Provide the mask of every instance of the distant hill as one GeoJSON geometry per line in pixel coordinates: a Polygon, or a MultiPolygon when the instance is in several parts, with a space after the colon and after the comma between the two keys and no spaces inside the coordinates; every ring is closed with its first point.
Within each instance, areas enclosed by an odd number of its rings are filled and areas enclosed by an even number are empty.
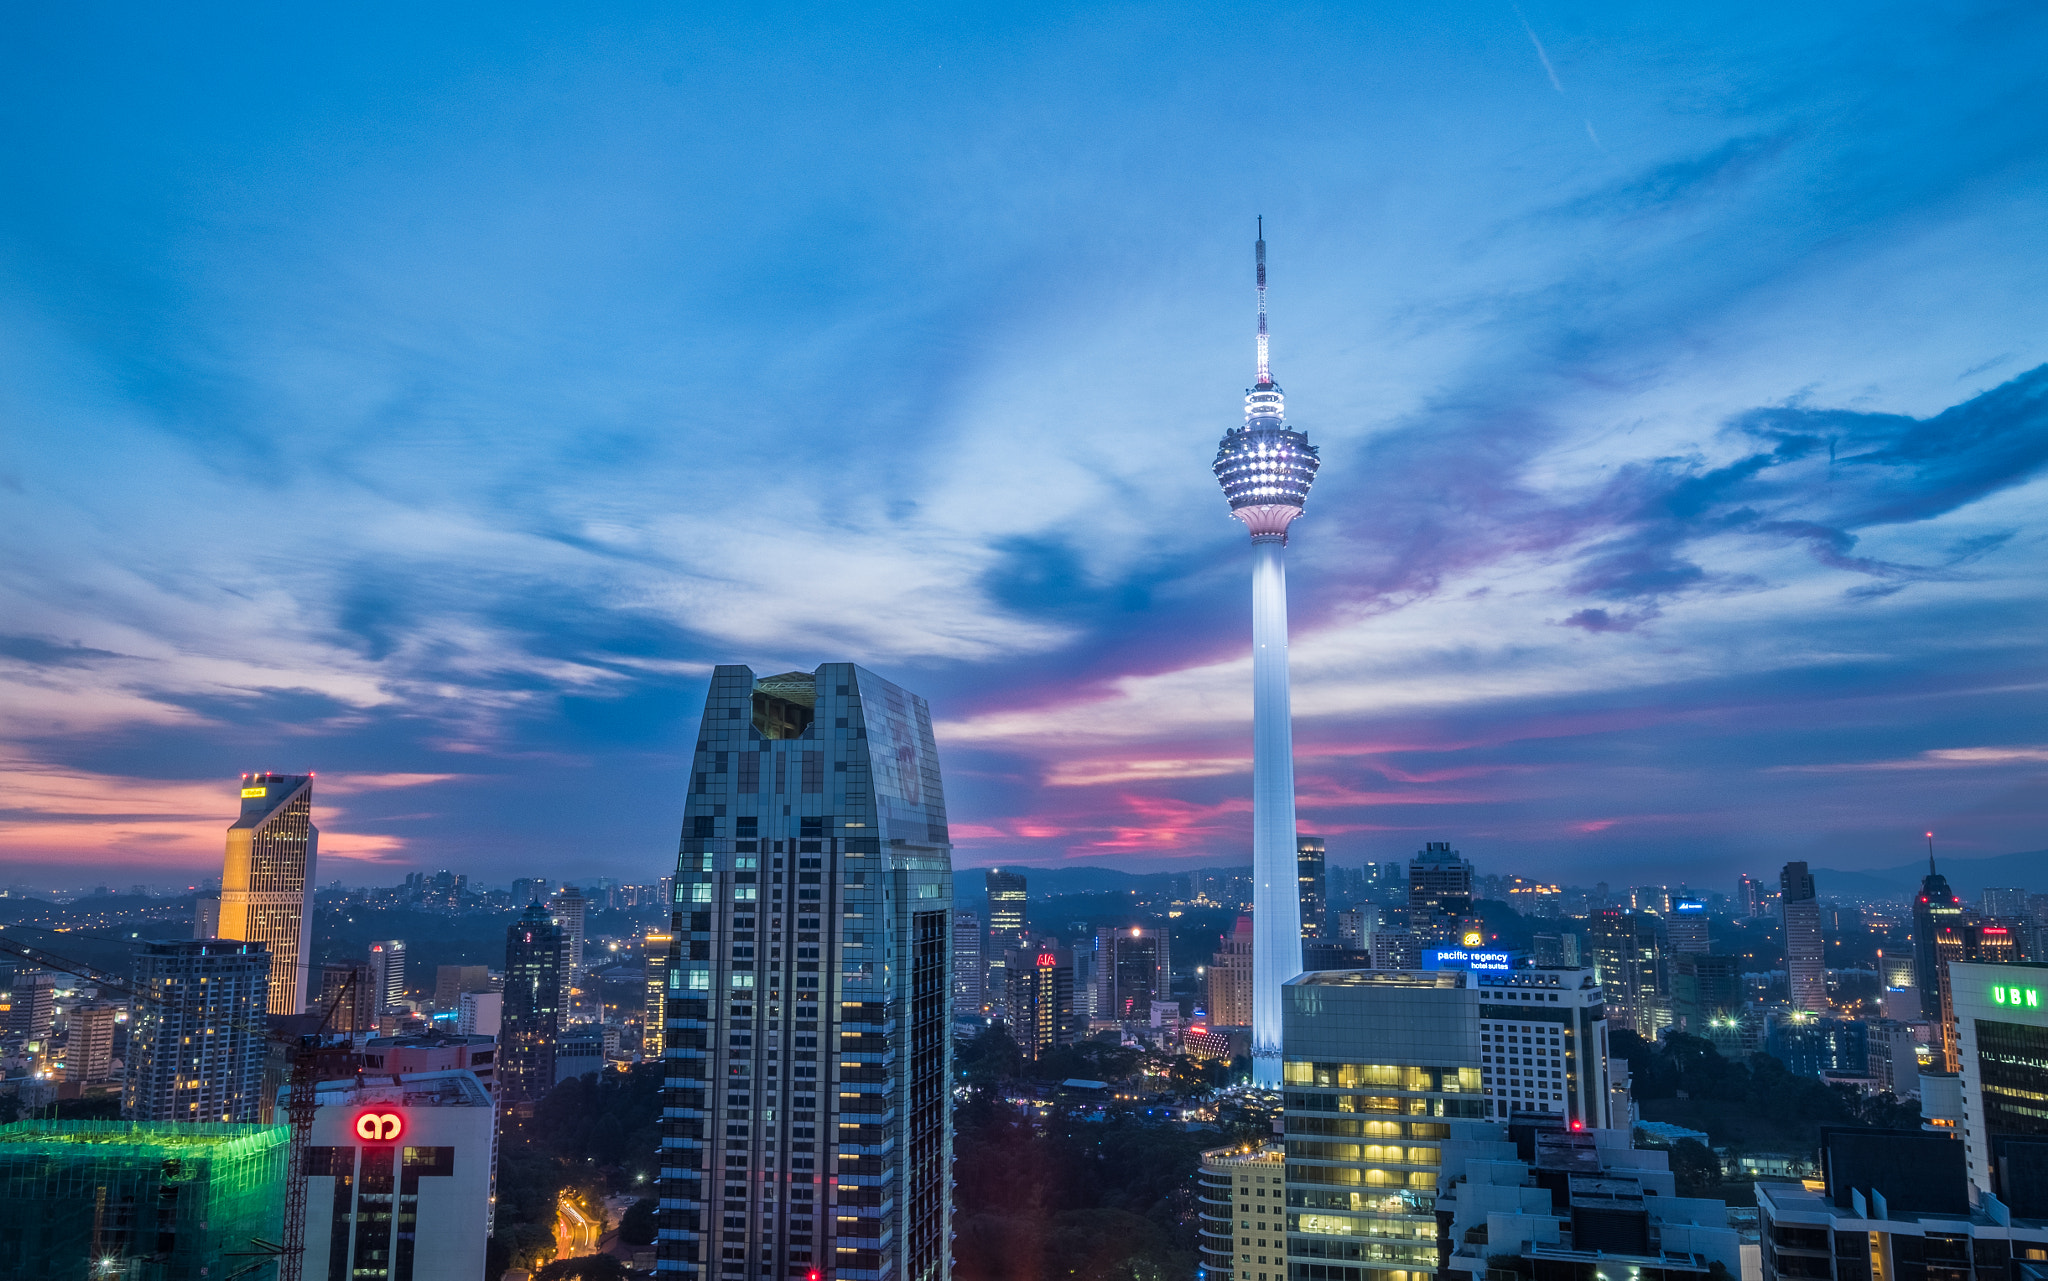
{"type": "MultiPolygon", "coordinates": [[[[2040,892],[2048,892],[2048,849],[1972,859],[1937,858],[1936,866],[1960,897],[1974,900],[1986,887],[2021,887],[2040,892]]],[[[1924,858],[1888,868],[1857,872],[1815,869],[1816,883],[1823,897],[1829,894],[1907,895],[1917,890],[1927,870],[1924,858]]]]}

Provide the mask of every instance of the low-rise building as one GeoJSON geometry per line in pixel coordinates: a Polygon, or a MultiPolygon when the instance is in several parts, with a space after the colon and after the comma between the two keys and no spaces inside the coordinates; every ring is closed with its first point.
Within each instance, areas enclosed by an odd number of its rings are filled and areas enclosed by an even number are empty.
{"type": "Polygon", "coordinates": [[[466,1035],[434,1032],[400,1037],[371,1037],[363,1045],[364,1066],[374,1074],[405,1075],[460,1070],[471,1071],[487,1091],[495,1092],[497,1038],[489,1035],[466,1035]]]}

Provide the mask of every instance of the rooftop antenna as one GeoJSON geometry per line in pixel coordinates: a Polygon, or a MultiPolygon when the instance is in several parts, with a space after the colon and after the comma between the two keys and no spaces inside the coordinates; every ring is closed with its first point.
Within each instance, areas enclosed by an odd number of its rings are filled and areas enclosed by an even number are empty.
{"type": "Polygon", "coordinates": [[[1261,387],[1269,386],[1273,383],[1270,376],[1266,300],[1266,246],[1263,237],[1263,216],[1258,216],[1258,237],[1256,241],[1256,273],[1258,316],[1257,323],[1257,385],[1261,387]]]}
{"type": "Polygon", "coordinates": [[[1929,865],[1929,872],[1930,876],[1935,875],[1935,865],[1933,841],[1934,834],[1928,830],[1926,837],[1928,845],[1929,865]]]}

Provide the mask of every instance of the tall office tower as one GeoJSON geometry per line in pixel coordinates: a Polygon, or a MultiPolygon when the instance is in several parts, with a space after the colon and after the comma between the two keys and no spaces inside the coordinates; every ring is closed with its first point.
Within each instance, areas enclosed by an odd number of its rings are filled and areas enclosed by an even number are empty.
{"type": "Polygon", "coordinates": [[[2028,892],[2022,888],[1986,888],[1981,892],[1980,904],[1982,915],[2002,924],[2017,925],[2029,918],[2028,892]]]}
{"type": "Polygon", "coordinates": [[[257,1122],[265,1112],[264,1071],[268,1049],[267,1020],[272,961],[263,943],[212,939],[142,943],[134,959],[134,988],[145,997],[132,1009],[123,1099],[124,1116],[133,1121],[257,1122]]]}
{"type": "Polygon", "coordinates": [[[46,1041],[51,1034],[55,1012],[55,976],[40,968],[25,967],[16,971],[10,988],[7,1027],[9,1033],[33,1041],[46,1041]]]}
{"type": "Polygon", "coordinates": [[[989,929],[985,949],[985,999],[994,1012],[1008,1014],[1002,1005],[1007,999],[1008,984],[1005,970],[1008,954],[1026,941],[1027,882],[1024,874],[989,868],[984,875],[989,914],[989,929]]]}
{"type": "Polygon", "coordinates": [[[516,878],[511,883],[511,897],[513,905],[522,909],[524,905],[543,900],[547,897],[547,882],[545,878],[516,878]]]}
{"type": "Polygon", "coordinates": [[[1964,920],[1964,907],[1944,877],[1935,870],[1930,832],[1929,871],[1912,905],[1915,972],[1922,1003],[1922,1016],[1931,1021],[1943,1021],[1941,962],[1937,944],[1940,931],[1944,926],[1959,926],[1964,920]]]}
{"type": "Polygon", "coordinates": [[[1493,973],[1473,972],[1470,982],[1478,988],[1482,1072],[1495,1118],[1507,1118],[1517,1113],[1544,1112],[1557,1113],[1568,1128],[1608,1128],[1611,1124],[1611,1078],[1607,1057],[1607,1016],[1603,990],[1591,970],[1578,967],[1538,968],[1493,973]]]}
{"type": "Polygon", "coordinates": [[[318,989],[312,1008],[316,1012],[328,1016],[327,1032],[361,1039],[375,1032],[381,1003],[368,965],[330,962],[321,966],[318,989]]]}
{"type": "Polygon", "coordinates": [[[1744,873],[1739,877],[1736,899],[1739,911],[1746,919],[1766,915],[1767,895],[1763,881],[1744,873]]]}
{"type": "Polygon", "coordinates": [[[77,1004],[69,1010],[64,1075],[67,1083],[88,1084],[106,1081],[110,1078],[115,1022],[126,1007],[118,1002],[99,1001],[77,1004]]]}
{"type": "Polygon", "coordinates": [[[391,939],[372,942],[367,950],[372,989],[379,1014],[389,1011],[405,1000],[408,987],[406,944],[404,940],[391,939]]]}
{"type": "Polygon", "coordinates": [[[1631,910],[1663,916],[1669,914],[1673,897],[1669,886],[1640,886],[1629,889],[1629,901],[1631,910]]]}
{"type": "Polygon", "coordinates": [[[546,907],[533,902],[508,930],[501,1023],[500,1080],[503,1100],[508,1107],[538,1099],[555,1084],[555,1049],[562,1022],[563,974],[568,952],[563,931],[546,907]]]}
{"type": "Polygon", "coordinates": [[[644,936],[642,942],[646,991],[642,1022],[642,1055],[646,1060],[661,1057],[665,1046],[665,1003],[669,981],[668,976],[675,937],[673,930],[650,930],[644,936]]]}
{"type": "Polygon", "coordinates": [[[566,953],[566,981],[573,983],[585,971],[586,922],[589,902],[579,888],[566,885],[555,897],[552,904],[555,920],[563,928],[566,953]]]}
{"type": "Polygon", "coordinates": [[[1705,904],[1697,901],[1678,900],[1665,922],[1672,955],[1697,954],[1709,954],[1712,950],[1709,938],[1709,915],[1705,904]]]}
{"type": "Polygon", "coordinates": [[[1585,929],[1585,950],[1605,995],[1610,1024],[1652,1040],[1668,1021],[1664,997],[1666,983],[1657,917],[1613,909],[1603,909],[1590,916],[1585,929]]]}
{"type": "Polygon", "coordinates": [[[2048,1200],[2048,1191],[2035,1179],[2032,1187],[2014,1187],[2010,1178],[2001,1178],[2000,1156],[2006,1140],[2048,1137],[2048,1047],[2048,964],[1956,961],[1949,964],[1964,1107],[1963,1135],[1971,1184],[2010,1202],[2023,1193],[2036,1202],[2048,1200]]]}
{"type": "Polygon", "coordinates": [[[1207,1016],[1211,1027],[1247,1027],[1251,1024],[1253,1009],[1254,926],[1251,917],[1241,915],[1237,919],[1232,933],[1222,939],[1220,950],[1214,954],[1206,975],[1207,1016]]]}
{"type": "Polygon", "coordinates": [[[1337,942],[1344,947],[1362,950],[1369,950],[1372,938],[1380,923],[1380,909],[1369,904],[1349,909],[1338,914],[1337,942]]]}
{"type": "Polygon", "coordinates": [[[312,900],[318,836],[310,818],[313,775],[243,774],[241,784],[241,816],[227,831],[217,932],[219,938],[265,944],[273,968],[269,988],[269,1013],[287,1015],[304,1010],[311,957],[312,900]]]}
{"type": "Polygon", "coordinates": [[[1081,1028],[1074,1001],[1074,965],[1071,953],[1049,938],[1034,947],[1013,951],[1007,971],[1010,990],[1007,1002],[1013,1036],[1025,1058],[1035,1061],[1054,1050],[1077,1042],[1081,1028]]]}
{"type": "Polygon", "coordinates": [[[943,1281],[949,1274],[951,1214],[949,1109],[951,850],[937,754],[925,701],[853,663],[760,678],[742,665],[715,668],[696,747],[676,880],[679,952],[669,1006],[658,1266],[667,1277],[803,1277],[808,1272],[906,1281],[943,1281]]]}
{"type": "Polygon", "coordinates": [[[953,927],[953,1003],[955,1016],[979,1015],[983,1012],[986,974],[983,959],[984,932],[980,916],[973,912],[955,912],[953,927]]]}
{"type": "Polygon", "coordinates": [[[460,995],[466,992],[485,992],[493,990],[488,967],[483,965],[441,965],[436,967],[434,1006],[438,1012],[458,1009],[460,995]]]}
{"type": "Polygon", "coordinates": [[[307,1154],[307,1213],[302,1243],[305,1278],[332,1281],[423,1281],[481,1277],[492,1224],[496,1142],[496,1109],[487,1086],[470,1070],[388,1069],[384,1073],[319,1082],[307,1154]]]}
{"type": "Polygon", "coordinates": [[[1448,842],[1430,842],[1409,862],[1408,899],[1409,928],[1422,946],[1457,945],[1472,914],[1474,870],[1448,842]]]}
{"type": "Polygon", "coordinates": [[[1327,940],[1329,935],[1325,840],[1318,837],[1300,837],[1297,842],[1297,862],[1298,896],[1303,939],[1327,940]]]}
{"type": "Polygon", "coordinates": [[[1245,397],[1245,423],[1224,435],[1212,466],[1235,518],[1247,526],[1253,546],[1253,858],[1255,951],[1253,1036],[1253,1084],[1270,1090],[1279,1088],[1283,984],[1302,970],[1302,949],[1296,841],[1284,549],[1290,524],[1299,517],[1321,462],[1305,433],[1286,427],[1283,393],[1271,376],[1267,336],[1265,248],[1261,222],[1255,249],[1258,309],[1257,382],[1245,397]]]}
{"type": "MultiPolygon", "coordinates": [[[[1286,1217],[1293,1232],[1275,1222],[1272,1259],[1371,1260],[1370,1269],[1405,1273],[1407,1281],[1428,1281],[1437,1266],[1435,1199],[1443,1178],[1447,1143],[1493,1137],[1492,1102],[1485,1094],[1479,991],[1471,973],[1456,971],[1374,971],[1308,972],[1288,984],[1284,1042],[1286,1217]]],[[[1271,1276],[1287,1277],[1285,1263],[1271,1276]]]]}
{"type": "Polygon", "coordinates": [[[1789,862],[1781,870],[1781,910],[1791,1004],[1803,1010],[1825,1012],[1830,1008],[1826,985],[1825,942],[1814,880],[1805,862],[1789,862]]]}
{"type": "Polygon", "coordinates": [[[1171,968],[1169,936],[1163,929],[1133,926],[1097,929],[1094,951],[1094,972],[1096,983],[1095,1019],[1123,1023],[1148,1023],[1154,1002],[1171,1002],[1171,968]]]}

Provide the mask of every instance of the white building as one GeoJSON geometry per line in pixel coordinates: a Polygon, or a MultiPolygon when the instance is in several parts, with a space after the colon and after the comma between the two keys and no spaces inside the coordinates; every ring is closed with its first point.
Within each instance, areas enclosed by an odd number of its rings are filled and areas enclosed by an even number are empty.
{"type": "Polygon", "coordinates": [[[308,1157],[305,1277],[357,1281],[419,1281],[482,1276],[493,1211],[496,1121],[493,1099],[469,1070],[453,1070],[398,1077],[370,1077],[319,1084],[308,1157]]]}
{"type": "Polygon", "coordinates": [[[1479,993],[1478,1015],[1482,1073],[1494,1118],[1506,1118],[1517,1112],[1560,1112],[1572,1128],[1605,1129],[1629,1120],[1612,1116],[1606,1016],[1603,992],[1591,969],[1559,967],[1471,974],[1479,993]]]}
{"type": "Polygon", "coordinates": [[[460,1035],[485,1035],[496,1037],[501,1034],[503,1001],[503,992],[468,992],[460,994],[457,1030],[460,1035]]]}
{"type": "Polygon", "coordinates": [[[2042,1098],[2048,1094],[2048,1030],[2048,964],[1999,964],[1952,961],[1948,965],[1959,1056],[1963,1112],[1963,1131],[1972,1201],[1981,1201],[1986,1193],[2002,1192],[1996,1177],[1996,1141],[2001,1135],[2039,1133],[2042,1098]]]}

